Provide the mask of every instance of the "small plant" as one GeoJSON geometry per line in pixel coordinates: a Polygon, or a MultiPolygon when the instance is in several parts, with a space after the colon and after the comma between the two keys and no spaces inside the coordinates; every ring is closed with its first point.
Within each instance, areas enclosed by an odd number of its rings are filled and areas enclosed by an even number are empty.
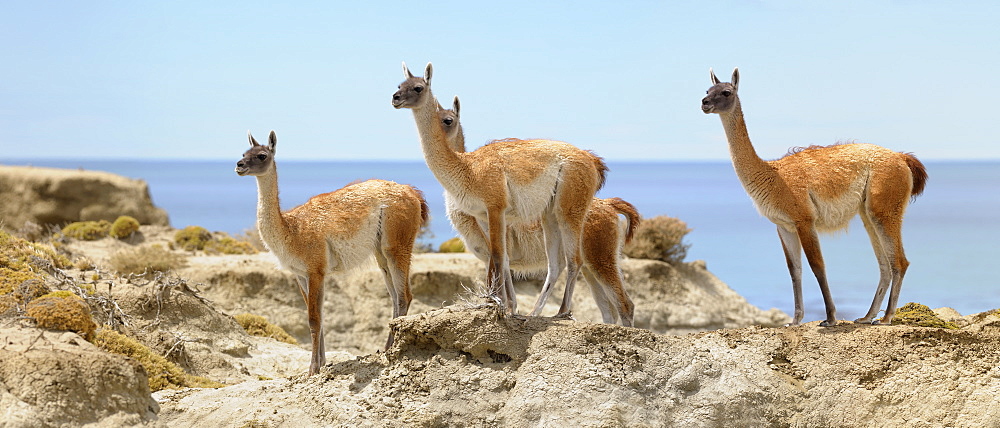
{"type": "Polygon", "coordinates": [[[118,239],[125,239],[130,237],[139,230],[140,226],[139,222],[135,218],[128,216],[119,216],[111,226],[109,233],[111,237],[118,239]]]}
{"type": "Polygon", "coordinates": [[[249,243],[257,252],[267,251],[267,249],[261,238],[256,226],[252,227],[254,228],[246,229],[241,233],[235,236],[235,239],[249,243]]]}
{"type": "Polygon", "coordinates": [[[258,315],[247,313],[243,313],[233,317],[250,335],[264,337],[269,337],[282,342],[292,344],[298,344],[298,342],[280,327],[270,323],[263,317],[258,315]]]}
{"type": "Polygon", "coordinates": [[[168,250],[158,245],[151,245],[118,251],[109,258],[109,266],[120,274],[140,274],[144,273],[151,274],[155,272],[165,272],[182,267],[185,261],[184,257],[168,250]]]}
{"type": "Polygon", "coordinates": [[[946,322],[936,315],[928,306],[914,302],[910,302],[898,309],[891,323],[893,325],[907,325],[925,327],[952,329],[959,329],[957,325],[951,322],[946,322]]]}
{"type": "Polygon", "coordinates": [[[89,270],[94,269],[95,265],[93,261],[89,257],[83,256],[76,259],[73,263],[73,267],[80,270],[89,270]]]}
{"type": "Polygon", "coordinates": [[[256,254],[258,251],[251,242],[234,238],[223,233],[222,232],[220,237],[214,237],[209,241],[205,243],[203,248],[206,253],[211,254],[256,254]]]}
{"type": "Polygon", "coordinates": [[[625,245],[623,251],[626,255],[633,258],[650,259],[676,263],[683,262],[690,245],[683,242],[685,236],[691,231],[683,221],[669,216],[657,216],[652,218],[642,220],[631,242],[625,245]]]}
{"type": "Polygon", "coordinates": [[[61,233],[64,236],[80,240],[96,240],[107,236],[111,228],[112,224],[106,220],[98,221],[83,221],[71,223],[62,228],[61,233]]]}
{"type": "Polygon", "coordinates": [[[48,263],[57,268],[65,268],[71,266],[68,258],[58,253],[50,247],[45,245],[29,242],[21,238],[15,237],[4,231],[0,231],[0,295],[11,293],[26,281],[33,280],[42,282],[43,278],[39,273],[45,271],[48,263]]]}
{"type": "Polygon", "coordinates": [[[225,385],[206,378],[190,375],[165,358],[156,354],[149,348],[132,338],[105,327],[98,332],[93,343],[99,347],[109,352],[125,356],[133,359],[143,366],[147,373],[150,391],[153,392],[168,388],[177,389],[186,387],[209,388],[217,388],[225,385]]]}
{"type": "Polygon", "coordinates": [[[26,315],[34,319],[39,328],[70,331],[76,332],[89,341],[93,339],[96,326],[90,313],[90,307],[78,296],[68,291],[54,291],[29,302],[26,308],[26,315]]]}
{"type": "Polygon", "coordinates": [[[184,250],[189,251],[203,250],[208,242],[212,240],[212,234],[206,229],[200,226],[189,226],[177,231],[174,236],[174,242],[184,250]]]}
{"type": "Polygon", "coordinates": [[[454,237],[441,243],[439,250],[440,253],[461,253],[466,251],[464,243],[459,237],[454,237]]]}

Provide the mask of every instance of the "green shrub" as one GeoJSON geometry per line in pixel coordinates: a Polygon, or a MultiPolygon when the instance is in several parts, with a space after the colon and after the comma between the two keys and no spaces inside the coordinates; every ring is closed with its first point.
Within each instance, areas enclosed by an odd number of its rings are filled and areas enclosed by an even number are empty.
{"type": "Polygon", "coordinates": [[[109,233],[111,237],[118,239],[124,239],[130,237],[139,230],[140,224],[135,218],[128,216],[119,216],[111,226],[109,233]]]}
{"type": "Polygon", "coordinates": [[[49,246],[31,242],[15,237],[4,231],[0,231],[0,296],[13,292],[27,280],[44,281],[40,273],[46,270],[45,261],[57,268],[65,268],[71,265],[69,259],[63,255],[59,254],[49,246]]]}
{"type": "Polygon", "coordinates": [[[464,243],[459,237],[454,237],[441,243],[439,250],[440,253],[461,253],[466,251],[464,243]]]}
{"type": "Polygon", "coordinates": [[[183,249],[188,251],[203,250],[208,242],[212,240],[212,234],[206,229],[200,226],[189,226],[177,231],[174,236],[174,242],[183,249]]]}
{"type": "Polygon", "coordinates": [[[62,228],[61,233],[64,236],[81,240],[96,240],[108,236],[112,224],[104,219],[99,221],[83,221],[71,223],[62,228]]]}
{"type": "Polygon", "coordinates": [[[299,344],[296,340],[280,327],[270,323],[263,317],[258,315],[247,313],[243,313],[233,317],[250,335],[264,337],[269,337],[279,341],[291,344],[299,344]]]}
{"type": "Polygon", "coordinates": [[[957,325],[951,322],[946,322],[936,315],[928,306],[914,302],[910,302],[898,309],[891,323],[893,325],[905,325],[952,329],[959,329],[957,325]]]}
{"type": "Polygon", "coordinates": [[[258,251],[251,242],[234,238],[222,233],[223,236],[216,238],[214,237],[204,244],[203,248],[206,253],[213,254],[256,254],[258,251]]]}
{"type": "Polygon", "coordinates": [[[132,338],[112,330],[104,328],[98,332],[93,343],[106,351],[131,358],[143,366],[147,373],[149,388],[153,392],[168,388],[177,389],[186,387],[209,388],[218,388],[226,385],[201,377],[190,375],[165,358],[156,354],[149,348],[132,338]]]}
{"type": "Polygon", "coordinates": [[[172,252],[158,245],[152,245],[122,250],[112,255],[109,259],[109,264],[111,268],[120,274],[139,274],[144,273],[151,274],[157,272],[165,272],[182,267],[185,261],[184,256],[172,252]]]}
{"type": "Polygon", "coordinates": [[[685,236],[691,231],[683,221],[669,216],[659,216],[642,220],[631,242],[624,246],[623,251],[627,256],[635,258],[661,260],[667,262],[682,262],[686,256],[687,251],[690,245],[683,242],[685,236]]]}

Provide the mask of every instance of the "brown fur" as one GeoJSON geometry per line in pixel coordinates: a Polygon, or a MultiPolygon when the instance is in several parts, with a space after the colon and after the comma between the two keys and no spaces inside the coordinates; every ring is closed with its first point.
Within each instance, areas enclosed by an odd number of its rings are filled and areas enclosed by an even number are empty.
{"type": "MultiPolygon", "coordinates": [[[[348,185],[338,190],[314,196],[303,204],[285,212],[280,211],[276,166],[273,159],[277,138],[272,130],[267,146],[260,145],[249,135],[251,147],[237,164],[236,172],[240,175],[256,176],[258,184],[258,229],[265,244],[278,259],[282,266],[296,274],[300,292],[306,304],[311,336],[312,352],[309,374],[316,374],[325,363],[325,350],[322,321],[323,289],[326,274],[340,272],[357,267],[374,253],[393,303],[392,318],[407,314],[412,297],[409,284],[410,257],[419,228],[428,220],[428,207],[419,190],[410,186],[382,180],[369,180],[348,185]]],[[[392,346],[393,336],[390,331],[386,347],[392,346]]]]}
{"type": "MultiPolygon", "coordinates": [[[[580,242],[587,211],[604,175],[601,160],[592,154],[563,142],[544,140],[499,140],[468,153],[455,152],[448,142],[447,135],[438,118],[439,105],[430,90],[432,67],[428,63],[424,77],[415,77],[403,64],[405,79],[393,96],[392,103],[395,108],[410,108],[414,114],[425,159],[430,169],[445,189],[463,209],[485,224],[488,245],[487,280],[493,295],[502,298],[510,312],[516,313],[513,283],[508,268],[506,236],[508,224],[530,223],[542,219],[543,232],[563,247],[564,260],[549,260],[550,267],[546,285],[550,286],[564,269],[568,267],[566,293],[571,295],[582,260],[580,242]]],[[[569,314],[571,302],[564,297],[560,314],[569,314]]]]}
{"type": "Polygon", "coordinates": [[[880,279],[872,305],[867,314],[855,322],[873,322],[886,291],[890,291],[885,315],[881,322],[890,323],[894,315],[903,277],[909,265],[903,250],[901,234],[902,220],[908,201],[923,191],[927,178],[925,167],[911,154],[895,152],[875,145],[849,143],[793,149],[785,157],[772,161],[763,161],[756,153],[748,136],[738,95],[739,72],[734,70],[732,82],[721,82],[711,73],[713,84],[702,101],[702,112],[719,114],[726,132],[734,168],[742,184],[762,214],[777,225],[793,285],[795,308],[792,324],[798,324],[803,316],[801,285],[801,255],[803,251],[819,284],[826,308],[826,319],[821,325],[836,325],[836,311],[828,285],[817,233],[844,229],[852,217],[860,215],[870,239],[880,267],[880,279]]]}
{"type": "MultiPolygon", "coordinates": [[[[621,273],[618,265],[621,243],[630,241],[640,220],[639,214],[633,205],[619,198],[604,199],[594,198],[584,224],[583,239],[584,274],[591,286],[592,294],[600,309],[605,322],[612,322],[619,317],[623,325],[631,326],[634,315],[634,306],[624,289],[621,273]],[[627,221],[624,240],[620,238],[618,214],[626,215],[627,221]],[[618,306],[612,306],[611,300],[618,306]]],[[[534,262],[541,250],[536,248],[542,246],[538,238],[542,232],[540,222],[508,227],[508,253],[512,270],[520,276],[535,273],[534,262]]],[[[467,247],[480,258],[484,258],[481,243],[485,241],[485,236],[474,217],[466,213],[449,210],[448,215],[454,227],[461,235],[467,247]]],[[[439,106],[438,116],[453,151],[465,152],[464,137],[460,120],[459,99],[455,96],[452,109],[445,109],[439,106]]],[[[536,302],[536,311],[541,311],[547,296],[543,293],[536,302]]],[[[602,161],[598,170],[606,171],[602,161]]],[[[505,139],[499,141],[521,141],[516,139],[505,139]]]]}

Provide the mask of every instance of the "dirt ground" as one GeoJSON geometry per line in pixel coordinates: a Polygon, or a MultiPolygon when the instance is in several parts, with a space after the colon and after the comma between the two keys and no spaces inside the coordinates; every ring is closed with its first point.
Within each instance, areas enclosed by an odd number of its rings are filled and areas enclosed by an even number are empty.
{"type": "MultiPolygon", "coordinates": [[[[920,327],[859,325],[844,321],[834,327],[822,328],[815,322],[795,327],[781,327],[789,318],[779,311],[754,308],[706,270],[703,263],[670,264],[645,260],[624,260],[623,267],[636,308],[636,328],[602,324],[586,286],[576,288],[574,320],[552,319],[559,299],[552,299],[541,317],[505,316],[479,295],[483,265],[470,255],[425,254],[415,257],[412,278],[415,299],[409,316],[389,321],[389,299],[378,274],[368,270],[333,278],[327,285],[325,319],[328,364],[315,376],[306,376],[309,348],[247,335],[231,317],[244,311],[263,315],[306,344],[305,308],[291,278],[266,253],[250,256],[210,256],[188,253],[187,265],[173,277],[150,281],[99,280],[93,300],[115,305],[93,307],[97,321],[118,323],[141,335],[142,341],[189,372],[229,385],[218,389],[169,389],[149,394],[144,370],[130,359],[102,351],[72,332],[41,331],[24,319],[4,319],[0,326],[0,426],[304,426],[481,426],[514,427],[557,426],[1000,426],[1000,317],[991,312],[963,317],[945,308],[937,311],[964,328],[953,330],[920,327]],[[390,327],[398,336],[391,350],[381,350],[390,327]]],[[[143,227],[144,239],[133,242],[106,240],[68,245],[71,252],[85,255],[99,264],[118,249],[167,241],[171,229],[143,227]]],[[[534,303],[539,282],[522,281],[517,290],[522,313],[534,303]]],[[[70,272],[71,276],[85,282],[92,273],[70,272]]]]}

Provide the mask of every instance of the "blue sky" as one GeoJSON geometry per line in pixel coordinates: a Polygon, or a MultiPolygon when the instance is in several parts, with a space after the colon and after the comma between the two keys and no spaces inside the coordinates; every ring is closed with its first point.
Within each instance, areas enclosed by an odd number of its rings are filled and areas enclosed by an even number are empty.
{"type": "Polygon", "coordinates": [[[1000,145],[991,130],[999,114],[1000,84],[994,75],[1000,67],[1000,3],[990,2],[859,1],[855,2],[585,2],[296,2],[293,6],[268,2],[31,2],[5,2],[0,19],[0,144],[7,158],[82,158],[237,159],[244,149],[247,129],[262,138],[272,128],[278,133],[281,159],[351,160],[356,159],[418,160],[422,157],[411,112],[392,109],[389,99],[402,79],[399,62],[406,61],[418,75],[429,60],[434,64],[433,90],[443,104],[460,95],[466,139],[470,147],[494,138],[533,137],[565,140],[612,160],[669,160],[728,159],[728,152],[718,116],[701,114],[698,103],[709,85],[709,66],[725,81],[735,65],[741,69],[741,95],[752,139],[763,158],[777,158],[793,146],[857,140],[915,153],[924,160],[1000,158],[1000,145]]]}

